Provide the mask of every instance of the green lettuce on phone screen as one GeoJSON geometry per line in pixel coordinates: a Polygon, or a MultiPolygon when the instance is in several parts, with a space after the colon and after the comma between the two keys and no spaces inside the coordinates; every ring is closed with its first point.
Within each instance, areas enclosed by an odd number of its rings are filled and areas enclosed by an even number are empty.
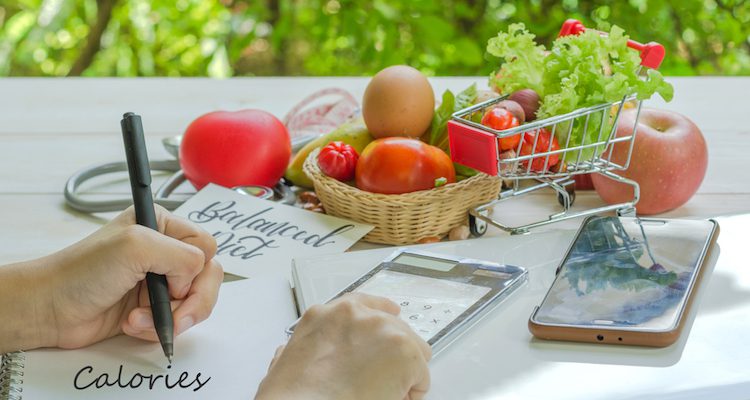
{"type": "MultiPolygon", "coordinates": [[[[621,28],[614,25],[607,36],[590,30],[578,35],[561,37],[555,40],[549,50],[535,42],[535,36],[527,31],[524,24],[510,24],[507,32],[502,32],[488,41],[487,52],[504,60],[501,68],[490,76],[490,85],[501,94],[509,94],[521,89],[532,89],[539,94],[541,104],[536,117],[540,119],[563,114],[582,108],[622,100],[624,96],[635,95],[638,100],[649,99],[655,92],[668,102],[673,98],[673,88],[657,70],[647,69],[645,77],[640,77],[638,73],[641,60],[638,52],[627,47],[628,37],[621,28]]],[[[558,124],[555,134],[561,146],[571,146],[594,143],[605,140],[611,130],[614,119],[606,116],[607,110],[592,114],[587,125],[579,119],[572,128],[566,124],[558,124]],[[606,125],[601,138],[598,137],[603,119],[606,125]]],[[[582,160],[594,156],[595,149],[588,149],[581,154],[582,160]]]]}

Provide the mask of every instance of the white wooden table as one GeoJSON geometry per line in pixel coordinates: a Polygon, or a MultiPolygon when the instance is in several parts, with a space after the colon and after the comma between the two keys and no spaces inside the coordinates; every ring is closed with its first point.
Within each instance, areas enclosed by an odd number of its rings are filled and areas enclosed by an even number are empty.
{"type": "MultiPolygon", "coordinates": [[[[77,79],[0,79],[0,264],[41,256],[73,243],[102,225],[113,214],[87,215],[73,211],[65,206],[61,191],[65,182],[74,171],[92,164],[123,159],[119,120],[124,112],[133,111],[142,115],[148,138],[149,152],[152,159],[167,158],[160,142],[161,138],[181,133],[192,119],[206,112],[218,109],[261,108],[282,117],[292,105],[317,89],[335,86],[346,89],[360,97],[367,83],[367,78],[252,78],[217,81],[205,79],[77,79]]],[[[676,100],[666,105],[658,100],[649,101],[647,105],[673,109],[691,117],[703,131],[709,146],[709,166],[707,175],[698,193],[685,205],[664,215],[670,217],[700,218],[750,212],[750,186],[745,159],[750,150],[750,130],[745,120],[748,116],[744,94],[750,92],[750,78],[674,78],[676,100]]],[[[454,394],[465,393],[461,385],[484,384],[486,391],[475,391],[466,398],[484,398],[502,394],[507,398],[515,398],[522,393],[549,393],[563,395],[556,389],[534,379],[540,370],[523,374],[523,388],[490,371],[484,371],[474,379],[461,380],[454,385],[443,382],[437,386],[452,387],[454,394]],[[498,379],[493,390],[489,378],[498,379]]],[[[505,205],[496,214],[524,219],[537,217],[558,206],[555,197],[547,193],[539,193],[505,205]]],[[[119,182],[90,185],[88,195],[103,198],[130,196],[124,175],[119,182]]],[[[475,82],[484,85],[486,78],[436,78],[431,80],[437,94],[448,88],[458,91],[475,82]]],[[[595,192],[578,192],[576,207],[590,207],[602,204],[595,192]]],[[[516,356],[520,353],[497,348],[497,353],[465,359],[466,363],[481,365],[492,357],[516,356]]],[[[722,268],[740,267],[741,246],[737,246],[742,229],[734,227],[733,264],[722,268]]],[[[705,323],[694,329],[690,342],[711,343],[705,323]]],[[[745,288],[749,283],[739,278],[734,282],[716,281],[707,296],[726,291],[715,289],[719,283],[745,288]]],[[[575,228],[580,221],[572,220],[544,228],[548,231],[575,228]]],[[[691,398],[711,398],[711,390],[700,392],[681,392],[691,398]]],[[[446,379],[453,367],[434,370],[437,379],[446,379]]],[[[607,372],[593,363],[588,365],[587,373],[607,372]]],[[[627,393],[627,377],[622,376],[617,386],[627,393]]],[[[729,291],[736,299],[747,297],[744,290],[729,291]]],[[[700,379],[700,373],[690,369],[686,379],[700,379]]],[[[519,325],[517,337],[529,338],[519,325]]],[[[488,235],[505,235],[492,227],[488,235]]],[[[737,337],[729,322],[721,322],[737,337]]],[[[748,354],[728,355],[748,360],[748,354]]],[[[709,361],[717,357],[695,354],[709,361]]],[[[357,244],[355,248],[366,248],[367,244],[357,244]]],[[[582,385],[588,376],[581,376],[582,385]]]]}
{"type": "MultiPolygon", "coordinates": [[[[62,192],[66,179],[78,169],[97,163],[124,159],[118,122],[125,111],[133,111],[142,115],[148,138],[149,151],[151,159],[166,158],[167,154],[159,143],[161,138],[182,133],[191,120],[206,112],[219,109],[261,108],[281,117],[299,100],[318,89],[329,87],[345,88],[361,99],[368,78],[245,78],[225,80],[153,78],[143,79],[41,78],[0,79],[0,264],[40,256],[70,244],[99,227],[110,215],[88,216],[65,207],[62,192]]],[[[707,175],[697,195],[684,206],[664,215],[672,217],[703,217],[750,211],[750,185],[745,158],[750,152],[750,130],[746,103],[741,96],[750,91],[750,78],[674,78],[675,100],[665,105],[659,100],[651,100],[645,104],[676,110],[692,118],[703,131],[709,146],[709,166],[707,175]]],[[[504,204],[499,217],[511,217],[510,222],[542,216],[544,212],[558,207],[555,198],[546,192],[504,204]]],[[[431,78],[436,94],[447,88],[458,91],[475,82],[481,87],[487,84],[484,77],[431,78]]],[[[116,185],[95,185],[87,192],[97,196],[128,195],[128,186],[122,182],[116,185]]],[[[587,207],[602,204],[595,192],[578,192],[576,207],[587,207]]],[[[547,229],[575,227],[579,221],[573,220],[556,225],[547,229]]]]}

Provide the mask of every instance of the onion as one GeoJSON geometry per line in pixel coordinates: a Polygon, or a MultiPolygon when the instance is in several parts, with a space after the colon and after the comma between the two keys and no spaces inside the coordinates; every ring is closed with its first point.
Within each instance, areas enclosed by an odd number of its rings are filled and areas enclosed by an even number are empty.
{"type": "Polygon", "coordinates": [[[493,108],[501,108],[505,109],[509,112],[518,120],[519,124],[523,124],[525,121],[525,111],[523,107],[517,102],[512,100],[504,100],[497,103],[493,108]]]}
{"type": "Polygon", "coordinates": [[[523,89],[512,93],[509,97],[509,99],[514,101],[521,105],[524,111],[526,117],[526,121],[531,121],[536,119],[536,113],[539,107],[540,98],[538,94],[534,90],[530,89],[523,89]]]}

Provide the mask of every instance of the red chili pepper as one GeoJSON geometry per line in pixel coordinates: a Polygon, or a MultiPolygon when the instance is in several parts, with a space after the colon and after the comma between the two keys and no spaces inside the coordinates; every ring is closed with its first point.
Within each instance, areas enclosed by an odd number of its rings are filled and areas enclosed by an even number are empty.
{"type": "MultiPolygon", "coordinates": [[[[497,107],[489,110],[482,116],[481,124],[498,131],[504,130],[519,126],[519,120],[509,111],[506,109],[497,107]]],[[[510,150],[515,150],[521,139],[521,134],[517,134],[508,137],[498,138],[498,144],[501,151],[510,150]]]]}
{"type": "MultiPolygon", "coordinates": [[[[561,149],[557,140],[548,130],[543,128],[536,131],[525,132],[523,136],[523,143],[521,144],[520,155],[525,156],[533,154],[541,154],[561,149]],[[536,139],[536,147],[533,146],[536,139]],[[538,140],[536,138],[538,134],[538,140]]],[[[532,159],[530,171],[543,172],[547,156],[540,156],[532,159]]],[[[559,162],[559,154],[549,155],[549,160],[547,163],[547,170],[559,162]]],[[[528,164],[528,159],[522,162],[524,169],[528,164]]]]}
{"type": "Polygon", "coordinates": [[[318,156],[318,165],[323,173],[331,177],[340,181],[349,181],[355,178],[355,169],[359,156],[357,152],[352,146],[340,141],[335,141],[328,144],[322,148],[318,156]]]}

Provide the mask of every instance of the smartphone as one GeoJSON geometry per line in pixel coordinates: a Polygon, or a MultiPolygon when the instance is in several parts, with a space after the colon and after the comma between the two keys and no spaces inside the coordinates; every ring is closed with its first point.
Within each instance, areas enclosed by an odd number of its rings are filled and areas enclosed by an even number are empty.
{"type": "Polygon", "coordinates": [[[529,320],[529,329],[534,336],[541,339],[663,347],[670,345],[678,339],[695,292],[719,233],[718,223],[713,220],[681,220],[592,216],[584,221],[556,272],[556,277],[540,306],[536,307],[529,320]]]}

